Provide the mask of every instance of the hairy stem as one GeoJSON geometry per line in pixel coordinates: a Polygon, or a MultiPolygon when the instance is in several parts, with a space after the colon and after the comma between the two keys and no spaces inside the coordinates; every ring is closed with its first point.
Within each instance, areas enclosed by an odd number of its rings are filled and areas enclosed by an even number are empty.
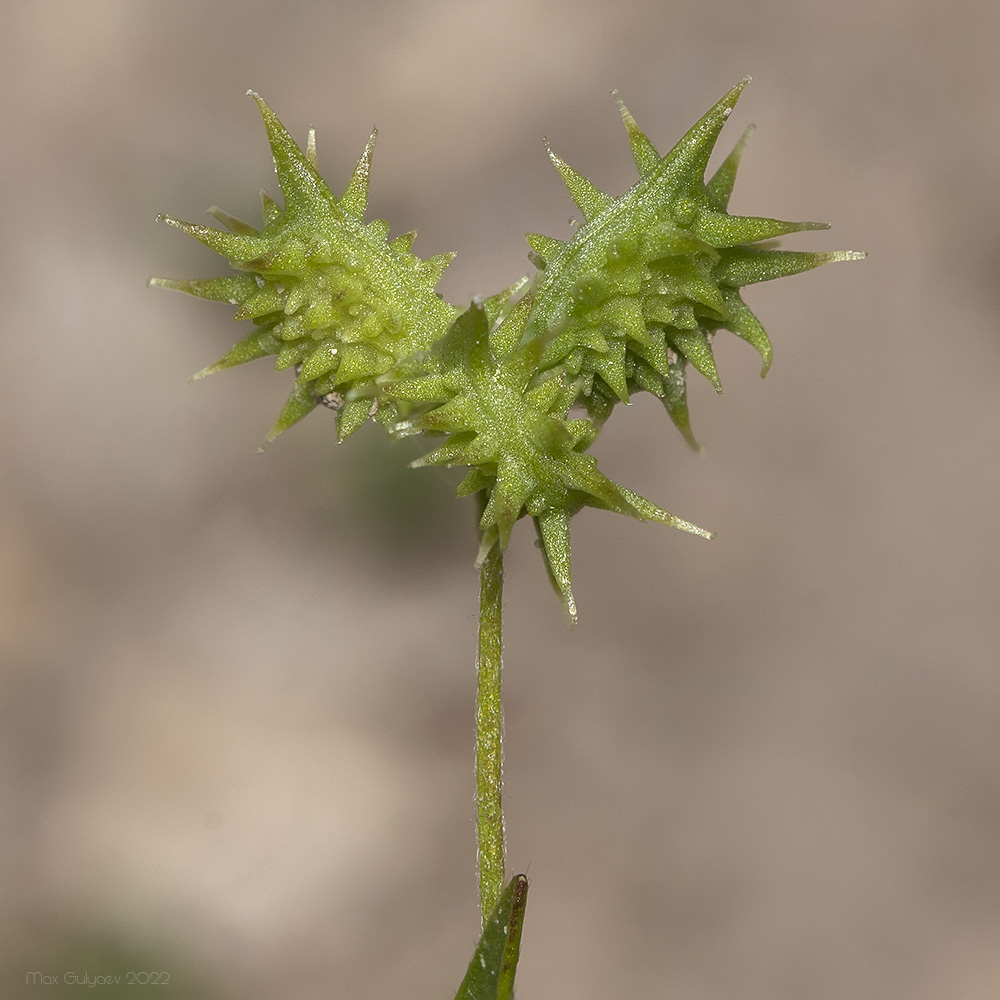
{"type": "Polygon", "coordinates": [[[500,545],[496,542],[480,567],[480,610],[477,667],[476,752],[477,820],[478,862],[481,906],[485,922],[499,898],[504,879],[504,826],[501,801],[502,777],[501,631],[502,615],[503,555],[500,545]]]}

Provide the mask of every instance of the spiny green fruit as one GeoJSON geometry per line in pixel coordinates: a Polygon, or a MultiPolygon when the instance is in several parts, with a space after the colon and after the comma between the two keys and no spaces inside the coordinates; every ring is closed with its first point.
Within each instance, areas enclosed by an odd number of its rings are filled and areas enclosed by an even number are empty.
{"type": "Polygon", "coordinates": [[[765,331],[739,294],[742,286],[801,272],[828,262],[864,257],[856,252],[809,253],[778,250],[766,242],[797,231],[830,228],[827,224],[730,215],[727,210],[740,159],[750,134],[749,129],[709,181],[704,178],[712,150],[749,77],[729,92],[662,158],[622,102],[618,101],[640,180],[616,200],[602,192],[549,149],[550,156],[586,222],[567,242],[535,234],[527,236],[536,264],[543,270],[536,281],[534,306],[521,336],[548,339],[539,364],[542,370],[558,366],[580,379],[580,399],[599,425],[617,401],[628,402],[631,393],[641,389],[657,394],[689,444],[697,448],[690,426],[686,396],[686,368],[689,363],[722,391],[710,341],[716,330],[728,329],[754,346],[762,358],[762,377],[771,364],[771,345],[765,331]]]}
{"type": "MultiPolygon", "coordinates": [[[[458,311],[434,292],[454,253],[441,254],[424,261],[410,252],[415,231],[387,241],[388,223],[380,219],[365,224],[371,161],[376,137],[374,130],[341,198],[337,198],[317,172],[313,132],[304,154],[266,103],[256,93],[248,92],[258,104],[267,132],[284,204],[281,208],[262,191],[264,226],[259,230],[216,209],[209,210],[230,232],[159,216],[230,260],[238,275],[199,281],[153,280],[152,284],[239,306],[235,319],[251,319],[256,327],[217,362],[198,373],[195,378],[262,357],[276,355],[276,369],[297,368],[296,385],[267,438],[268,442],[323,402],[338,411],[338,431],[341,441],[356,430],[373,409],[373,401],[363,394],[375,378],[418,349],[428,347],[448,326],[458,311]],[[345,403],[343,397],[352,390],[359,390],[345,403]]],[[[377,414],[385,423],[399,419],[394,411],[377,414]]]]}
{"type": "MultiPolygon", "coordinates": [[[[584,453],[598,432],[587,418],[567,418],[578,389],[578,382],[558,367],[539,376],[538,363],[545,342],[539,337],[506,349],[490,332],[508,291],[485,302],[475,300],[423,360],[423,373],[394,381],[387,375],[379,387],[388,398],[422,406],[424,412],[391,428],[396,434],[446,434],[446,441],[412,465],[470,466],[469,472],[456,489],[459,496],[486,491],[486,501],[480,524],[481,541],[480,562],[495,543],[506,549],[513,525],[526,513],[534,519],[550,579],[572,620],[577,614],[571,586],[569,518],[586,505],[663,523],[709,538],[713,536],[606,478],[597,468],[596,458],[584,453]]],[[[531,303],[528,297],[519,303],[522,312],[531,303]]]]}
{"type": "Polygon", "coordinates": [[[576,612],[570,579],[569,519],[586,505],[712,535],[607,479],[587,452],[614,406],[639,389],[655,393],[693,447],[686,397],[686,368],[690,363],[721,391],[710,338],[727,328],[757,348],[765,375],[772,359],[769,338],[740,295],[742,286],[865,255],[856,252],[798,253],[774,249],[774,238],[827,225],[731,215],[726,210],[749,131],[709,180],[704,180],[709,157],[747,79],[730,91],[662,158],[619,100],[640,180],[622,196],[613,199],[548,151],[586,221],[567,242],[535,234],[527,236],[539,272],[526,290],[527,279],[461,312],[434,291],[452,253],[424,261],[410,253],[414,232],[387,241],[387,222],[364,223],[374,131],[341,198],[336,198],[317,172],[313,133],[304,153],[257,94],[285,205],[263,195],[264,224],[260,231],[213,208],[211,212],[229,232],[160,217],[228,258],[238,275],[201,281],[156,280],[152,283],[239,306],[236,319],[251,318],[256,328],[202,375],[273,354],[278,369],[296,367],[296,384],[267,441],[322,403],[337,409],[340,441],[350,435],[371,414],[398,436],[421,433],[445,440],[413,465],[469,466],[458,495],[483,494],[480,559],[495,545],[506,548],[513,526],[523,515],[533,518],[551,581],[572,618],[576,612]]]}

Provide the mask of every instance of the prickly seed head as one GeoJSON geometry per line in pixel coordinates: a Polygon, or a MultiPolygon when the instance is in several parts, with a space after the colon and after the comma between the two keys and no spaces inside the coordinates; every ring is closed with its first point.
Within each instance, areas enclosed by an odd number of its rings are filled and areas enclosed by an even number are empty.
{"type": "Polygon", "coordinates": [[[728,204],[749,129],[711,178],[704,177],[710,154],[747,80],[725,95],[665,157],[660,155],[623,104],[618,102],[640,180],[618,199],[604,193],[549,149],[549,154],[585,221],[567,242],[534,233],[527,238],[540,273],[461,312],[434,292],[451,253],[424,261],[410,253],[414,232],[388,240],[388,223],[364,221],[375,132],[339,199],[319,176],[313,132],[303,153],[260,96],[253,94],[263,117],[283,197],[283,206],[263,194],[263,225],[259,230],[214,208],[209,211],[225,230],[161,218],[228,258],[236,274],[199,281],[156,280],[152,283],[237,307],[236,318],[251,320],[253,329],[203,375],[269,355],[296,374],[295,386],[267,440],[271,440],[321,403],[336,411],[340,440],[373,415],[396,436],[427,434],[435,446],[413,465],[467,466],[458,495],[483,494],[479,557],[507,543],[515,522],[529,516],[535,525],[549,577],[571,618],[577,616],[570,575],[569,519],[585,505],[668,524],[708,538],[710,534],[606,478],[587,451],[616,404],[642,389],[658,396],[688,443],[695,448],[686,399],[687,368],[691,366],[722,391],[711,339],[720,330],[731,331],[758,350],[764,375],[771,363],[770,339],[739,293],[745,286],[864,255],[852,252],[808,253],[778,250],[774,238],[826,225],[729,214],[728,204]]]}
{"type": "Polygon", "coordinates": [[[497,298],[490,302],[474,301],[428,354],[423,375],[384,385],[386,395],[421,405],[421,412],[393,428],[398,435],[421,433],[444,436],[444,441],[412,465],[468,466],[469,470],[457,489],[460,496],[485,491],[486,501],[480,525],[482,559],[494,544],[506,547],[514,524],[526,514],[534,519],[550,579],[572,620],[577,616],[570,578],[569,519],[585,505],[609,510],[637,518],[662,522],[705,537],[712,535],[609,480],[598,470],[596,459],[585,452],[597,434],[592,421],[568,416],[579,386],[565,371],[554,369],[539,375],[540,341],[529,341],[504,349],[493,326],[497,298]]]}
{"type": "MultiPolygon", "coordinates": [[[[154,279],[154,284],[237,306],[236,319],[249,319],[255,327],[220,359],[197,374],[197,378],[265,356],[276,356],[276,369],[294,368],[298,375],[292,393],[266,440],[270,441],[333,394],[374,393],[374,379],[392,368],[397,361],[429,346],[458,312],[434,292],[453,254],[442,254],[424,261],[409,252],[414,232],[387,241],[388,225],[380,219],[365,224],[370,169],[376,136],[374,130],[341,197],[336,197],[317,171],[314,133],[304,154],[262,98],[251,92],[263,118],[284,202],[283,207],[263,195],[264,224],[260,230],[213,208],[210,213],[229,231],[188,223],[165,216],[159,217],[228,259],[237,275],[194,282],[154,279]]],[[[370,414],[371,400],[353,400],[338,411],[339,436],[347,437],[370,414]]]]}
{"type": "Polygon", "coordinates": [[[694,448],[686,399],[686,367],[692,366],[720,392],[722,387],[712,351],[711,334],[726,329],[751,344],[760,354],[763,376],[771,365],[772,351],[766,332],[739,294],[743,286],[798,273],[832,261],[857,259],[865,255],[853,251],[817,253],[776,250],[770,240],[799,231],[828,228],[826,223],[790,222],[761,217],[729,215],[728,206],[739,164],[752,130],[748,129],[716,172],[706,180],[705,172],[714,146],[749,77],[728,92],[664,157],[660,155],[619,98],[618,103],[640,179],[621,197],[612,200],[547,147],[550,156],[586,223],[566,242],[535,234],[528,237],[535,261],[544,269],[537,280],[535,305],[524,336],[548,338],[542,367],[566,366],[581,377],[580,400],[600,423],[617,400],[627,402],[633,391],[646,390],[660,397],[677,427],[694,448]]]}

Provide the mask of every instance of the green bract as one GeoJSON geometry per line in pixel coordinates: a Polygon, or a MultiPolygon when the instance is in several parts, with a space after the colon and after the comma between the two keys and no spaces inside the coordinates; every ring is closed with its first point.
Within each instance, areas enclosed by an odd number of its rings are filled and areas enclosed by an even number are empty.
{"type": "Polygon", "coordinates": [[[749,131],[708,181],[704,173],[716,142],[747,80],[726,95],[662,158],[619,100],[640,181],[618,199],[604,193],[548,150],[585,222],[568,241],[529,234],[537,276],[462,310],[444,301],[434,290],[453,254],[442,254],[423,261],[410,252],[414,232],[387,241],[387,222],[364,223],[374,132],[341,198],[336,197],[317,172],[313,134],[304,153],[257,94],[284,199],[281,207],[263,194],[264,226],[259,230],[212,208],[228,232],[160,217],[228,258],[237,275],[200,281],[153,280],[155,284],[238,306],[236,318],[253,320],[255,329],[199,376],[272,354],[278,369],[295,367],[296,385],[266,440],[272,439],[322,402],[338,411],[338,437],[343,441],[371,414],[396,435],[444,436],[416,465],[469,466],[458,495],[483,493],[480,561],[494,544],[506,548],[514,523],[526,514],[533,517],[551,580],[571,617],[576,613],[570,581],[569,518],[587,505],[672,525],[706,537],[711,535],[604,477],[587,451],[613,408],[641,389],[656,394],[687,441],[695,448],[687,407],[686,377],[689,364],[722,391],[710,341],[717,330],[728,329],[757,348],[765,375],[771,363],[770,339],[739,293],[742,287],[864,254],[787,252],[773,247],[775,237],[828,225],[729,215],[728,203],[749,131]]]}

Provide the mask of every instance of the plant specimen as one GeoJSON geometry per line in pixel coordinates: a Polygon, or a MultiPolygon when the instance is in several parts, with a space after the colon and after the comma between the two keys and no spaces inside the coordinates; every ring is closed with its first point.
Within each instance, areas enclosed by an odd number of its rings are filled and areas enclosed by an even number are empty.
{"type": "Polygon", "coordinates": [[[828,225],[729,214],[728,205],[749,129],[714,173],[705,178],[711,152],[748,79],[724,96],[662,157],[619,99],[619,107],[640,179],[617,199],[603,192],[549,149],[549,153],[584,221],[568,241],[531,233],[527,238],[536,275],[463,308],[447,303],[435,289],[453,253],[422,259],[412,253],[413,232],[391,238],[384,220],[365,222],[374,131],[340,197],[336,196],[318,173],[314,132],[303,151],[260,96],[252,93],[264,120],[280,186],[282,205],[263,194],[263,226],[258,229],[215,208],[209,211],[226,230],[159,217],[228,259],[234,275],[191,281],[156,279],[151,283],[237,306],[236,318],[251,320],[254,329],[198,377],[269,355],[295,376],[290,395],[264,442],[269,442],[321,404],[335,411],[338,441],[346,440],[371,416],[393,436],[424,435],[431,441],[426,455],[411,464],[467,467],[456,493],[478,497],[480,598],[476,757],[482,938],[457,997],[480,1000],[511,997],[527,891],[524,875],[505,884],[502,805],[500,664],[503,555],[516,522],[532,519],[549,578],[571,621],[577,614],[570,573],[570,519],[585,505],[670,525],[708,539],[713,535],[602,475],[589,449],[615,407],[643,390],[660,398],[671,421],[694,449],[685,387],[692,370],[722,391],[711,343],[716,332],[728,330],[757,349],[765,376],[773,358],[769,337],[740,294],[743,287],[865,254],[850,251],[818,253],[779,250],[776,238],[828,225]]]}

